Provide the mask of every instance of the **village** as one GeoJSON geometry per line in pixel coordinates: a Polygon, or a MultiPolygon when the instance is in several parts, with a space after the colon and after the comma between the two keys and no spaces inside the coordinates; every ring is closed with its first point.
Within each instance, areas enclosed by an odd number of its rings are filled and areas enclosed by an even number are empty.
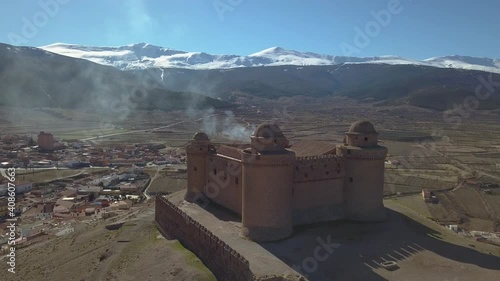
{"type": "MultiPolygon", "coordinates": [[[[97,220],[112,218],[140,208],[149,197],[148,190],[154,178],[153,173],[169,169],[181,174],[185,172],[183,168],[186,154],[166,150],[164,144],[139,144],[104,146],[90,142],[74,141],[57,141],[50,133],[39,132],[36,142],[30,135],[12,135],[0,136],[0,164],[2,169],[15,169],[15,208],[9,208],[8,191],[8,180],[0,176],[0,229],[6,229],[9,219],[13,219],[11,211],[15,217],[17,226],[16,247],[22,248],[32,244],[68,234],[97,220]]],[[[3,254],[7,249],[9,237],[3,232],[0,236],[0,248],[3,254]]]]}

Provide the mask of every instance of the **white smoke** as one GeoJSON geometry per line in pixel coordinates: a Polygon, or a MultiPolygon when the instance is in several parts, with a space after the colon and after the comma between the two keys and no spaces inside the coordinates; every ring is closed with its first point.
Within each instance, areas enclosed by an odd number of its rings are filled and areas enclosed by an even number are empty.
{"type": "Polygon", "coordinates": [[[232,140],[238,140],[242,141],[249,140],[250,135],[252,134],[255,128],[253,125],[246,127],[236,122],[235,121],[234,115],[232,111],[225,111],[226,116],[223,122],[223,129],[221,134],[226,137],[232,140]]]}
{"type": "Polygon", "coordinates": [[[217,136],[221,136],[227,139],[235,141],[249,141],[249,138],[252,134],[255,128],[254,125],[243,126],[242,124],[238,123],[235,117],[233,112],[228,110],[224,112],[224,116],[216,115],[214,109],[211,108],[206,110],[188,110],[187,113],[190,117],[195,118],[199,116],[202,117],[206,117],[202,121],[202,126],[201,131],[205,133],[211,137],[217,136]]]}
{"type": "Polygon", "coordinates": [[[207,117],[203,119],[202,124],[202,131],[208,135],[213,136],[217,134],[217,118],[216,114],[214,117],[214,110],[215,109],[212,108],[205,110],[202,111],[204,116],[206,116],[207,117]]]}

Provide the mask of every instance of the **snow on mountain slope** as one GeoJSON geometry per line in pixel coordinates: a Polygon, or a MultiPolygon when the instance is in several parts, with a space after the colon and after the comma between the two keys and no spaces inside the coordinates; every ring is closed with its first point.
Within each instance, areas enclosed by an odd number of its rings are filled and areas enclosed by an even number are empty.
{"type": "Polygon", "coordinates": [[[459,56],[436,57],[421,61],[407,59],[395,56],[361,57],[353,57],[324,55],[308,52],[302,52],[284,49],[280,47],[273,47],[247,56],[229,55],[214,55],[202,52],[188,52],[155,46],[150,44],[142,43],[116,47],[98,47],[58,43],[45,46],[39,48],[47,51],[71,57],[85,59],[100,64],[116,67],[123,70],[154,68],[214,69],[226,69],[242,67],[293,65],[303,66],[310,65],[333,65],[347,63],[351,64],[360,63],[369,63],[399,65],[416,65],[473,70],[477,70],[500,73],[500,60],[496,59],[459,56]]]}
{"type": "Polygon", "coordinates": [[[449,68],[455,68],[473,70],[479,70],[500,73],[500,59],[483,58],[463,56],[444,56],[446,57],[441,57],[431,58],[424,61],[427,62],[434,66],[438,67],[449,68]]]}

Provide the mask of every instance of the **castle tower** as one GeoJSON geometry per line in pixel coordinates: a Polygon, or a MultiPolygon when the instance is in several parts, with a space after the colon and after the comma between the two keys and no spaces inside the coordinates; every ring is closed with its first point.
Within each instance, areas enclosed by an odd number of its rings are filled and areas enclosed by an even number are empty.
{"type": "Polygon", "coordinates": [[[289,237],[292,232],[293,170],[295,159],[295,152],[287,150],[288,142],[278,125],[265,123],[256,128],[251,138],[251,148],[244,150],[242,157],[242,227],[241,234],[255,241],[273,241],[289,237]]]}
{"type": "Polygon", "coordinates": [[[343,145],[337,147],[337,155],[343,157],[345,162],[344,196],[346,211],[346,217],[353,220],[364,221],[381,221],[385,219],[386,215],[383,203],[384,173],[384,164],[387,153],[387,148],[378,145],[378,134],[371,123],[367,121],[359,121],[354,123],[346,134],[345,140],[343,145]]]}
{"type": "Polygon", "coordinates": [[[208,149],[210,141],[207,135],[199,132],[194,135],[193,138],[187,146],[186,150],[187,156],[187,191],[185,195],[185,200],[192,202],[204,195],[202,194],[207,181],[207,165],[208,149]]]}

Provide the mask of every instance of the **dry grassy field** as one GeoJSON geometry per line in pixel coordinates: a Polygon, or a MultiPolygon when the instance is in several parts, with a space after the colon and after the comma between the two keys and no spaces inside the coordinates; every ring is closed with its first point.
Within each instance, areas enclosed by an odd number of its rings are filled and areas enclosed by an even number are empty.
{"type": "Polygon", "coordinates": [[[187,184],[186,175],[184,174],[176,175],[178,174],[169,174],[165,175],[161,175],[155,178],[147,192],[152,195],[157,194],[169,194],[173,192],[181,190],[185,188],[187,184]]]}
{"type": "Polygon", "coordinates": [[[36,171],[28,170],[24,171],[20,169],[17,173],[17,179],[22,182],[30,182],[39,183],[51,181],[53,180],[67,178],[78,175],[84,172],[83,170],[78,170],[60,169],[58,170],[54,169],[49,170],[34,170],[36,171]]]}

